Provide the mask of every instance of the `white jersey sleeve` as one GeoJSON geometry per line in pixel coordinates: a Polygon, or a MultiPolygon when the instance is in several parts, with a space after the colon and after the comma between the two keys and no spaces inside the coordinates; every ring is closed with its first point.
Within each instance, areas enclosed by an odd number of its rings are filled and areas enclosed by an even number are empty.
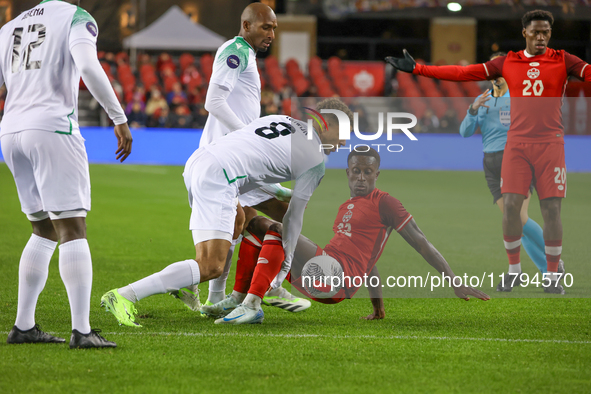
{"type": "Polygon", "coordinates": [[[230,91],[232,91],[239,79],[241,73],[245,71],[249,62],[249,47],[239,40],[235,40],[228,45],[221,47],[216,54],[211,77],[210,82],[225,87],[230,91]]]}
{"type": "Polygon", "coordinates": [[[78,43],[83,42],[90,44],[96,47],[96,45],[98,34],[98,28],[95,20],[88,12],[78,6],[73,16],[70,29],[69,40],[69,47],[71,51],[71,48],[78,43]]]}
{"type": "Polygon", "coordinates": [[[261,84],[256,61],[256,53],[243,37],[238,36],[226,42],[218,49],[214,61],[210,85],[206,98],[206,108],[210,113],[204,128],[199,146],[204,146],[210,144],[214,141],[249,124],[260,117],[261,84]]]}

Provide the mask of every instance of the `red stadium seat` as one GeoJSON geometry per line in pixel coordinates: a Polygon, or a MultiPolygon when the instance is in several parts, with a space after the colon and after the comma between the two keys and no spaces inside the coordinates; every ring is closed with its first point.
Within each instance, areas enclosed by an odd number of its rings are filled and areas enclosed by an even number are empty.
{"type": "Polygon", "coordinates": [[[194,64],[195,60],[194,56],[189,53],[183,53],[179,58],[179,64],[181,72],[185,72],[184,71],[189,65],[194,64]]]}

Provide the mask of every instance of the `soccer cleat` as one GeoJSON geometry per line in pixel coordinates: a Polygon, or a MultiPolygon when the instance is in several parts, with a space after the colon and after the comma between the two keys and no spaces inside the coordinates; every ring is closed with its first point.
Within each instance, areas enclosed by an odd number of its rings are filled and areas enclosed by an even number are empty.
{"type": "Polygon", "coordinates": [[[564,295],[565,291],[562,285],[556,281],[551,281],[550,285],[546,287],[544,287],[544,292],[546,293],[553,294],[557,294],[564,295]]]}
{"type": "Polygon", "coordinates": [[[516,287],[521,285],[521,280],[520,278],[521,274],[520,272],[517,276],[513,274],[505,273],[503,280],[497,285],[496,290],[496,291],[501,292],[511,292],[513,287],[516,287]]]}
{"type": "Polygon", "coordinates": [[[202,314],[208,317],[217,318],[224,317],[230,313],[239,305],[230,293],[225,299],[215,304],[209,305],[202,305],[201,310],[202,314]]]}
{"type": "Polygon", "coordinates": [[[557,273],[562,274],[562,277],[564,277],[565,271],[565,267],[564,262],[561,258],[559,261],[558,270],[557,268],[557,273]]]}
{"type": "Polygon", "coordinates": [[[278,307],[282,309],[286,310],[290,312],[299,312],[303,311],[307,309],[311,306],[311,302],[309,300],[302,298],[298,298],[293,295],[283,287],[278,287],[280,288],[270,290],[266,293],[262,301],[265,305],[278,307]]]}
{"type": "MultiPolygon", "coordinates": [[[[211,301],[207,300],[206,301],[203,305],[202,303],[202,307],[205,306],[211,306],[214,304],[211,301]]],[[[205,318],[211,317],[206,314],[200,309],[200,317],[205,318]]]]}
{"type": "Polygon", "coordinates": [[[242,324],[260,324],[264,319],[264,314],[263,310],[259,306],[258,310],[247,306],[243,304],[240,304],[230,313],[226,316],[222,318],[215,320],[214,324],[229,324],[233,325],[242,324]]]}
{"type": "Polygon", "coordinates": [[[86,334],[83,334],[78,331],[79,330],[73,329],[69,345],[71,349],[80,348],[100,348],[107,347],[114,348],[116,347],[116,343],[107,340],[98,334],[102,331],[99,329],[91,329],[90,333],[86,334]]]}
{"type": "Polygon", "coordinates": [[[135,315],[137,310],[132,302],[126,299],[118,293],[117,289],[114,289],[104,294],[101,298],[101,307],[105,307],[106,311],[112,313],[118,321],[120,325],[125,325],[133,327],[141,327],[141,324],[135,322],[135,315]]]}
{"type": "Polygon", "coordinates": [[[33,328],[25,331],[21,331],[15,324],[10,332],[7,339],[7,344],[39,343],[65,343],[65,338],[55,337],[42,331],[37,323],[33,328]]]}
{"type": "Polygon", "coordinates": [[[169,294],[178,299],[182,301],[189,310],[196,312],[200,312],[201,304],[199,298],[199,292],[198,287],[195,292],[193,289],[187,288],[182,288],[178,290],[170,292],[169,294]]]}

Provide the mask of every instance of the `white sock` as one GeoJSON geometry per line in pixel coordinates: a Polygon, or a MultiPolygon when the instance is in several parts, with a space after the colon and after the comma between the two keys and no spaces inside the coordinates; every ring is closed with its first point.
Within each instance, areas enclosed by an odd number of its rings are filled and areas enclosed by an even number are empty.
{"type": "Polygon", "coordinates": [[[243,302],[241,303],[248,307],[255,309],[259,309],[261,304],[262,299],[254,294],[248,293],[243,302]]]}
{"type": "Polygon", "coordinates": [[[48,275],[48,268],[57,243],[48,239],[32,234],[22,253],[19,266],[18,305],[15,325],[22,331],[30,330],[35,324],[35,310],[38,297],[45,285],[48,275]]]}
{"type": "Polygon", "coordinates": [[[231,294],[235,301],[239,304],[243,302],[247,294],[245,293],[241,293],[233,290],[232,294],[231,294]]]}
{"type": "Polygon", "coordinates": [[[123,297],[129,301],[133,303],[137,302],[138,300],[137,296],[131,285],[128,285],[121,288],[117,289],[118,293],[123,297]]]}
{"type": "Polygon", "coordinates": [[[91,255],[88,243],[86,239],[78,239],[59,245],[59,268],[61,277],[67,292],[70,305],[72,320],[72,329],[75,329],[84,334],[89,333],[91,329],[89,321],[90,300],[93,276],[91,255]]]}
{"type": "Polygon", "coordinates": [[[511,273],[516,274],[520,274],[521,272],[521,263],[517,263],[519,264],[511,264],[510,263],[508,272],[511,274],[511,273]]]}
{"type": "Polygon", "coordinates": [[[129,285],[132,289],[137,299],[140,300],[148,296],[156,294],[161,294],[199,283],[200,279],[200,272],[198,263],[192,259],[174,263],[168,266],[161,271],[133,283],[129,285]]]}
{"type": "Polygon", "coordinates": [[[209,292],[207,301],[208,301],[214,304],[223,300],[225,295],[226,285],[229,274],[231,267],[232,261],[232,257],[236,246],[242,239],[242,234],[237,239],[233,241],[226,258],[226,262],[222,274],[217,278],[213,279],[209,281],[209,292]]]}

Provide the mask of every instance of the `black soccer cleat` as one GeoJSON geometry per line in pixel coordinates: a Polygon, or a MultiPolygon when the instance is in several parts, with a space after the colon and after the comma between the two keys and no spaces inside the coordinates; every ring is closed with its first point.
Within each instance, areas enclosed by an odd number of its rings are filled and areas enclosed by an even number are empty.
{"type": "Polygon", "coordinates": [[[546,293],[553,294],[557,294],[564,295],[565,291],[562,285],[556,281],[551,281],[550,285],[546,287],[544,287],[544,292],[546,293]]]}
{"type": "Polygon", "coordinates": [[[498,292],[511,292],[513,287],[516,287],[521,285],[521,280],[520,278],[521,274],[520,272],[517,276],[514,274],[505,273],[503,280],[497,285],[496,290],[498,292]]]}
{"type": "Polygon", "coordinates": [[[83,334],[78,331],[79,330],[73,329],[69,345],[71,349],[80,348],[101,348],[105,347],[114,348],[116,347],[116,343],[107,340],[98,334],[102,331],[99,329],[91,329],[91,332],[87,334],[83,334]]]}
{"type": "Polygon", "coordinates": [[[37,323],[33,328],[25,331],[21,331],[15,324],[10,332],[7,339],[7,344],[39,343],[65,343],[65,339],[53,336],[42,331],[37,323]]]}

